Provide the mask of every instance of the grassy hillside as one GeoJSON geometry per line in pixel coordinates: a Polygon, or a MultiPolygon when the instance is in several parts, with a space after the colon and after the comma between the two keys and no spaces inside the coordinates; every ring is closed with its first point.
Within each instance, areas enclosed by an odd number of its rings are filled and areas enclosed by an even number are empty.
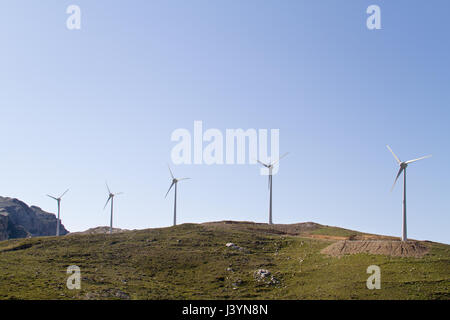
{"type": "Polygon", "coordinates": [[[306,224],[269,226],[264,224],[222,222],[199,225],[188,224],[170,228],[130,231],[111,235],[103,234],[70,235],[58,238],[48,237],[6,241],[0,242],[0,299],[245,299],[450,299],[450,246],[436,243],[424,242],[431,250],[424,258],[400,258],[381,255],[359,254],[336,258],[319,253],[322,249],[341,238],[383,238],[353,231],[310,223],[306,224]],[[82,290],[67,290],[66,285],[67,277],[66,270],[71,264],[81,267],[82,290]],[[367,290],[366,285],[368,265],[378,265],[381,269],[382,290],[367,290]],[[255,277],[254,272],[259,269],[268,269],[273,275],[259,281],[255,277]],[[236,243],[242,250],[225,247],[228,242],[236,243]]]}

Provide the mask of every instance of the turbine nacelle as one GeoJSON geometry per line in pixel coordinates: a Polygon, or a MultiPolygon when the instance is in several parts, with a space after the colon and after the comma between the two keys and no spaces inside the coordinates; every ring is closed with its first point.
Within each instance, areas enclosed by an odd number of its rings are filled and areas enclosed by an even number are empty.
{"type": "Polygon", "coordinates": [[[58,203],[61,202],[62,197],[70,190],[68,188],[65,192],[58,197],[57,197],[50,195],[46,195],[49,197],[57,201],[58,203]]]}
{"type": "Polygon", "coordinates": [[[406,161],[401,161],[399,158],[393,151],[390,147],[391,146],[387,145],[388,150],[390,151],[397,162],[399,164],[400,168],[397,175],[391,190],[392,191],[399,177],[404,171],[408,166],[410,164],[417,161],[431,157],[431,155],[429,155],[415,159],[406,161]]]}
{"type": "Polygon", "coordinates": [[[263,161],[257,160],[258,164],[259,163],[263,166],[270,170],[270,174],[272,170],[273,169],[275,164],[276,164],[282,159],[288,155],[290,153],[285,153],[275,161],[267,163],[261,162],[263,161]]]}
{"type": "Polygon", "coordinates": [[[123,192],[116,193],[112,193],[107,183],[105,183],[109,194],[108,198],[103,210],[104,210],[112,198],[113,199],[115,196],[123,194],[123,192]]]}
{"type": "Polygon", "coordinates": [[[167,196],[173,187],[175,185],[179,182],[181,181],[191,179],[189,178],[175,178],[171,169],[169,165],[168,166],[169,172],[171,176],[172,180],[172,182],[167,193],[166,193],[165,197],[167,197],[167,196]]]}

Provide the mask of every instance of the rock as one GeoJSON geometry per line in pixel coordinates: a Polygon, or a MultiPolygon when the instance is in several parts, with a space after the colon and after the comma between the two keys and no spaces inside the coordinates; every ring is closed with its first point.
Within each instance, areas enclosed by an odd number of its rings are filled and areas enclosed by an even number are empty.
{"type": "Polygon", "coordinates": [[[279,284],[280,282],[278,279],[273,276],[271,276],[270,281],[269,280],[268,284],[273,285],[279,284]]]}
{"type": "Polygon", "coordinates": [[[232,286],[235,288],[240,287],[238,286],[242,285],[243,281],[240,279],[238,279],[238,280],[232,283],[232,286]]]}
{"type": "Polygon", "coordinates": [[[265,283],[267,285],[275,285],[280,283],[280,281],[272,275],[270,271],[265,269],[260,269],[256,271],[255,271],[254,275],[257,281],[265,283]]]}
{"type": "MultiPolygon", "coordinates": [[[[55,215],[44,211],[40,208],[35,206],[30,207],[20,200],[6,197],[0,197],[0,241],[3,240],[18,238],[25,238],[35,236],[54,236],[56,233],[56,224],[57,220],[55,215]]],[[[61,223],[60,232],[60,236],[69,233],[61,223]]]]}
{"type": "Polygon", "coordinates": [[[227,242],[226,247],[236,250],[244,251],[244,248],[240,247],[233,243],[228,243],[227,242]]]}
{"type": "Polygon", "coordinates": [[[89,299],[111,298],[115,298],[113,297],[123,300],[128,300],[131,298],[130,295],[125,292],[122,291],[117,289],[107,289],[103,291],[102,291],[100,295],[96,293],[90,295],[90,297],[89,298],[87,293],[86,296],[89,299]]]}
{"type": "Polygon", "coordinates": [[[120,290],[117,290],[117,292],[115,294],[116,297],[123,300],[129,300],[130,298],[130,296],[126,293],[120,290]]]}
{"type": "Polygon", "coordinates": [[[96,299],[98,298],[98,294],[90,292],[89,292],[85,294],[85,299],[90,300],[96,299]]]}
{"type": "Polygon", "coordinates": [[[257,280],[263,280],[271,275],[271,272],[268,270],[264,269],[260,269],[256,271],[255,272],[255,278],[257,278],[257,280]]]}

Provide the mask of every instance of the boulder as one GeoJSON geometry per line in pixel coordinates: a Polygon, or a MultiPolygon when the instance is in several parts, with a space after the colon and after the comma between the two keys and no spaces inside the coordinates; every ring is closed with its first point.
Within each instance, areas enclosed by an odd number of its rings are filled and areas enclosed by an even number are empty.
{"type": "Polygon", "coordinates": [[[243,251],[245,249],[241,247],[240,247],[233,243],[228,243],[227,242],[226,247],[237,250],[243,251]]]}

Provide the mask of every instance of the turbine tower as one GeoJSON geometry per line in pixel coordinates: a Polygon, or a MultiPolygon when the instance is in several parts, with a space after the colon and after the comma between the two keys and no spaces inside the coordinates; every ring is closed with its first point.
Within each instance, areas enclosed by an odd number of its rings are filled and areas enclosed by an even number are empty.
{"type": "Polygon", "coordinates": [[[403,211],[402,234],[402,241],[407,241],[407,230],[406,207],[406,169],[409,164],[417,161],[431,157],[431,155],[426,156],[419,158],[407,161],[402,162],[392,150],[389,146],[388,144],[387,147],[394,157],[400,167],[397,175],[393,185],[391,189],[391,193],[392,192],[399,177],[402,173],[403,171],[403,211]]]}
{"type": "Polygon", "coordinates": [[[56,230],[56,236],[59,236],[60,234],[60,207],[62,197],[70,190],[68,189],[59,197],[55,197],[50,195],[46,195],[49,197],[57,201],[58,211],[57,219],[56,230]]]}
{"type": "Polygon", "coordinates": [[[272,183],[273,179],[272,178],[272,174],[273,166],[277,163],[282,159],[288,155],[288,153],[286,153],[283,155],[277,160],[273,162],[267,164],[262,162],[259,160],[257,160],[258,162],[269,170],[269,178],[268,182],[269,194],[269,223],[270,225],[273,224],[272,217],[272,183]]]}
{"type": "Polygon", "coordinates": [[[165,199],[174,185],[175,186],[174,197],[174,220],[173,225],[176,226],[176,222],[177,204],[177,183],[181,181],[191,179],[189,178],[183,178],[179,179],[175,178],[171,170],[169,164],[168,167],[172,179],[172,183],[169,188],[168,192],[166,194],[165,199]]]}
{"type": "Polygon", "coordinates": [[[123,194],[123,192],[116,193],[112,193],[107,183],[106,184],[106,185],[109,195],[108,199],[104,207],[104,210],[110,201],[111,201],[111,208],[110,225],[110,234],[112,234],[113,224],[113,216],[114,202],[114,198],[115,196],[123,194]]]}

